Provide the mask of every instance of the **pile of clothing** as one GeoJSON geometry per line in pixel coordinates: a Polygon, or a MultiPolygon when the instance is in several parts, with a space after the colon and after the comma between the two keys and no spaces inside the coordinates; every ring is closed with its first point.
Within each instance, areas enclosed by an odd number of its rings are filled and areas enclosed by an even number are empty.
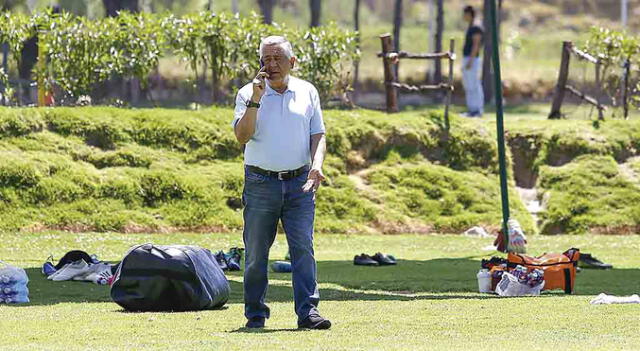
{"type": "Polygon", "coordinates": [[[214,255],[218,264],[223,271],[241,271],[241,265],[242,255],[244,251],[244,248],[232,247],[226,254],[222,249],[214,255]]]}
{"type": "Polygon", "coordinates": [[[110,284],[113,278],[113,274],[118,266],[99,260],[96,255],[92,255],[80,250],[74,250],[67,253],[60,259],[58,263],[54,265],[52,256],[49,257],[42,267],[42,272],[50,281],[83,281],[92,282],[99,285],[106,285],[110,284]]]}

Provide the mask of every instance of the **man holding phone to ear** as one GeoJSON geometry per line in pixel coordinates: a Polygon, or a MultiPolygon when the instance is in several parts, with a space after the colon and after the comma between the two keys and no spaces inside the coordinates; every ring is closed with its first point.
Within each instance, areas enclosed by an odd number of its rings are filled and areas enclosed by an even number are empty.
{"type": "Polygon", "coordinates": [[[329,329],[332,323],[318,313],[319,295],[316,278],[316,264],[313,247],[313,232],[315,209],[315,192],[325,178],[321,170],[326,151],[325,131],[318,93],[313,84],[289,75],[296,62],[291,45],[283,36],[270,36],[261,41],[259,50],[261,67],[254,80],[240,89],[236,98],[233,125],[237,140],[244,145],[245,182],[243,191],[244,217],[243,236],[245,247],[244,293],[246,324],[247,328],[263,328],[270,312],[265,300],[268,283],[267,279],[269,250],[275,239],[278,221],[282,222],[288,243],[292,264],[292,275],[295,306],[299,328],[320,329],[329,329]]]}

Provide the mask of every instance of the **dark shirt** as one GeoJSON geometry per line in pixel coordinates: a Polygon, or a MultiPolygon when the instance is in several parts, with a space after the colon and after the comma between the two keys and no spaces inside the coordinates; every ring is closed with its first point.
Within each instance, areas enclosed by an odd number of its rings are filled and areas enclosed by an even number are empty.
{"type": "MultiPolygon", "coordinates": [[[[482,35],[483,35],[483,30],[480,26],[474,25],[470,25],[466,33],[463,51],[463,56],[466,57],[470,56],[471,54],[473,43],[472,36],[478,33],[482,35]]],[[[480,51],[479,50],[477,56],[481,55],[480,54],[480,51]]],[[[480,44],[481,45],[482,43],[482,39],[480,44]]]]}

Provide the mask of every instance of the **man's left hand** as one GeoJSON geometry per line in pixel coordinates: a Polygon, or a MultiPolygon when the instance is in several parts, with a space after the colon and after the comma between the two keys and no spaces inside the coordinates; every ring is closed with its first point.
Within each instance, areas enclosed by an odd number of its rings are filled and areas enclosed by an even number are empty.
{"type": "Polygon", "coordinates": [[[323,174],[321,169],[313,168],[309,171],[307,181],[302,188],[303,192],[309,192],[311,191],[316,192],[319,187],[321,183],[321,182],[325,180],[325,176],[323,174]]]}

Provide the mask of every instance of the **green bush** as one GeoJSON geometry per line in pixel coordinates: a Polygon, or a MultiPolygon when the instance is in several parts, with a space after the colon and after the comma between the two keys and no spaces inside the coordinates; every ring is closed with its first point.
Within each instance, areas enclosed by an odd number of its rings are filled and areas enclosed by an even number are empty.
{"type": "Polygon", "coordinates": [[[602,89],[608,94],[613,107],[618,107],[622,105],[622,100],[621,83],[624,76],[622,67],[628,59],[631,66],[629,81],[630,83],[629,91],[630,97],[629,101],[632,107],[640,108],[640,77],[634,67],[640,66],[640,40],[637,35],[624,31],[601,27],[592,27],[590,31],[590,36],[581,47],[585,51],[598,59],[601,64],[602,89]]]}
{"type": "MultiPolygon", "coordinates": [[[[255,75],[259,67],[257,51],[260,39],[268,35],[279,34],[288,37],[299,57],[299,74],[301,78],[311,80],[318,88],[323,102],[327,102],[330,95],[344,86],[345,72],[350,69],[351,61],[359,55],[355,41],[356,33],[341,29],[334,23],[322,27],[309,29],[287,28],[281,24],[265,25],[257,15],[241,18],[229,14],[205,12],[177,17],[165,14],[132,13],[122,12],[117,17],[92,20],[67,13],[53,14],[46,12],[29,17],[8,12],[0,12],[0,42],[8,42],[12,52],[19,52],[23,41],[38,32],[40,45],[46,52],[48,63],[45,67],[37,67],[37,76],[43,79],[50,90],[54,82],[64,93],[56,99],[63,104],[74,103],[80,96],[91,95],[97,85],[117,75],[137,78],[144,88],[148,83],[147,78],[163,55],[173,54],[183,59],[193,71],[195,76],[201,76],[198,68],[207,67],[213,83],[216,101],[220,101],[220,89],[234,77],[245,83],[255,75]]],[[[6,83],[8,79],[7,72],[0,72],[0,83],[6,83]]]]}

